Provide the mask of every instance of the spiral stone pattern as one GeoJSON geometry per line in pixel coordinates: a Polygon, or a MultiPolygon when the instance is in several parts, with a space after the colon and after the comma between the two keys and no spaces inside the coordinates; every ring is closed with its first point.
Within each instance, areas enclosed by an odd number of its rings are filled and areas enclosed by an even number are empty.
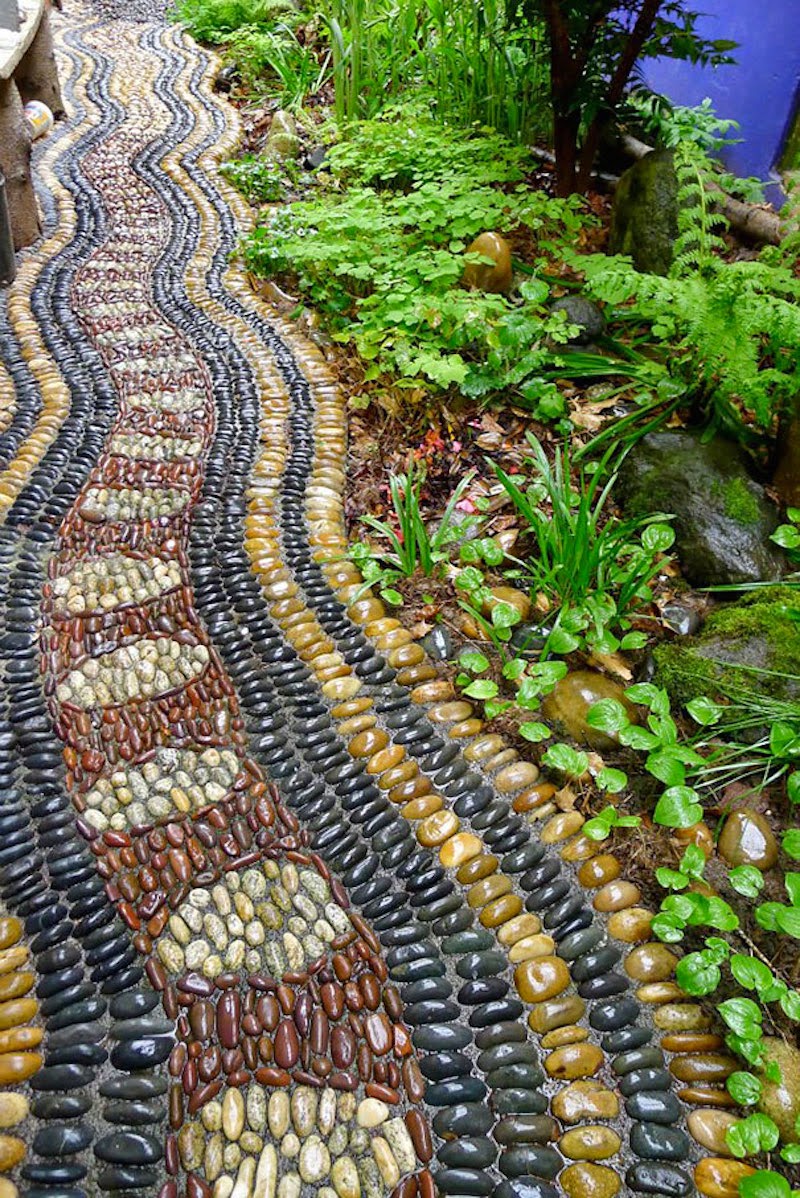
{"type": "Polygon", "coordinates": [[[0,316],[8,348],[0,381],[0,646],[0,1198],[72,1198],[137,1190],[161,1198],[433,1198],[437,1192],[462,1198],[611,1198],[618,1193],[731,1198],[749,1166],[730,1160],[723,1134],[733,1115],[723,1081],[735,1067],[706,1012],[674,984],[675,954],[650,939],[651,916],[613,854],[581,834],[582,816],[554,806],[555,788],[480,722],[346,562],[342,504],[346,451],[345,404],[319,351],[255,298],[230,256],[252,214],[217,172],[238,142],[237,114],[212,90],[216,63],[181,32],[137,8],[72,2],[56,33],[70,116],[36,154],[45,238],[26,255],[0,316]]]}

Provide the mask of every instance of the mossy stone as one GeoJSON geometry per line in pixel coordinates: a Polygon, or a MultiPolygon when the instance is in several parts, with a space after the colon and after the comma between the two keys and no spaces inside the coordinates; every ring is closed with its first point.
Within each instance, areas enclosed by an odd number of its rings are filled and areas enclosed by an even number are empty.
{"type": "Polygon", "coordinates": [[[775,698],[793,700],[800,697],[800,593],[790,587],[774,586],[752,592],[736,602],[725,604],[709,615],[699,635],[659,646],[655,649],[656,681],[667,689],[673,701],[683,704],[700,695],[726,695],[742,690],[775,698]]]}
{"type": "Polygon", "coordinates": [[[771,1082],[762,1074],[762,1091],[757,1108],[772,1119],[778,1127],[783,1141],[787,1143],[797,1141],[796,1122],[800,1114],[800,1087],[796,1084],[800,1073],[800,1050],[776,1037],[764,1037],[764,1060],[777,1063],[781,1073],[781,1082],[771,1082]]]}
{"type": "Polygon", "coordinates": [[[616,190],[612,214],[610,253],[630,256],[636,269],[641,272],[662,275],[668,274],[674,255],[674,244],[678,234],[678,191],[673,150],[660,150],[648,154],[623,173],[616,190]]]}
{"type": "Polygon", "coordinates": [[[720,437],[706,442],[697,430],[672,430],[653,433],[641,439],[622,466],[615,493],[628,515],[635,516],[661,512],[674,515],[675,549],[685,577],[694,586],[736,585],[780,579],[786,559],[770,539],[779,522],[778,509],[767,499],[763,487],[750,477],[747,460],[739,446],[720,437]]]}

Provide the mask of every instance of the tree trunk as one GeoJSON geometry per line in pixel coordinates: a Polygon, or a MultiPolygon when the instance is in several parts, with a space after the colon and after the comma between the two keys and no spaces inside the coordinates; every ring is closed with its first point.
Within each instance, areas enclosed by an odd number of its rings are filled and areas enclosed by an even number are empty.
{"type": "Polygon", "coordinates": [[[55,117],[63,116],[65,111],[59,83],[54,52],[49,10],[46,6],[39,28],[27,52],[15,73],[15,80],[24,104],[33,100],[41,101],[49,107],[55,117]]]}
{"type": "Polygon", "coordinates": [[[579,128],[579,118],[576,114],[568,113],[560,116],[557,112],[554,116],[554,146],[556,169],[556,195],[565,199],[576,191],[577,157],[577,143],[579,128]]]}
{"type": "Polygon", "coordinates": [[[0,80],[0,167],[7,178],[7,196],[15,247],[18,251],[37,239],[41,232],[36,200],[30,171],[31,149],[31,139],[24,116],[22,101],[15,82],[11,80],[0,80]]]}

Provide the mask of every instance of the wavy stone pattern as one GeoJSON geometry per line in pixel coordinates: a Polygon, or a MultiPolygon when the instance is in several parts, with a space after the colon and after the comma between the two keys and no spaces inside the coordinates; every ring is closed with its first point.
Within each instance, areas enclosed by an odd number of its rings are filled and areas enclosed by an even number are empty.
{"type": "Polygon", "coordinates": [[[552,807],[553,788],[478,720],[343,561],[342,497],[346,447],[344,404],[318,351],[255,299],[228,258],[251,213],[216,173],[239,137],[235,113],[212,91],[215,63],[184,36],[137,9],[72,3],[58,39],[71,116],[38,154],[46,239],[27,256],[1,317],[8,340],[0,449],[0,649],[3,675],[0,744],[0,1198],[78,1198],[99,1192],[145,1191],[160,1198],[416,1197],[611,1198],[618,1193],[733,1197],[745,1166],[727,1158],[729,1059],[707,1013],[674,985],[674,953],[649,939],[650,917],[614,857],[581,834],[581,817],[552,807]]]}

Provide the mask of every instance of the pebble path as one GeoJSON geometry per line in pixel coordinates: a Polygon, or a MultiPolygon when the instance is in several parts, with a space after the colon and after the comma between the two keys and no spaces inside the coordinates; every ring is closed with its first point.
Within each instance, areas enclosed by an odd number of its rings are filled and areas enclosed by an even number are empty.
{"type": "Polygon", "coordinates": [[[70,114],[36,154],[46,236],[25,258],[0,312],[5,351],[0,401],[0,1198],[71,1198],[142,1191],[159,1198],[478,1198],[610,1198],[619,1193],[732,1198],[750,1166],[731,1159],[723,1134],[734,1116],[723,1082],[735,1067],[707,1013],[674,984],[675,954],[649,937],[651,916],[614,856],[581,833],[582,817],[553,805],[554,788],[479,720],[344,560],[345,404],[318,350],[255,298],[230,255],[252,214],[217,172],[240,136],[235,112],[212,90],[216,62],[147,6],[72,3],[58,23],[58,53],[70,114]]]}

